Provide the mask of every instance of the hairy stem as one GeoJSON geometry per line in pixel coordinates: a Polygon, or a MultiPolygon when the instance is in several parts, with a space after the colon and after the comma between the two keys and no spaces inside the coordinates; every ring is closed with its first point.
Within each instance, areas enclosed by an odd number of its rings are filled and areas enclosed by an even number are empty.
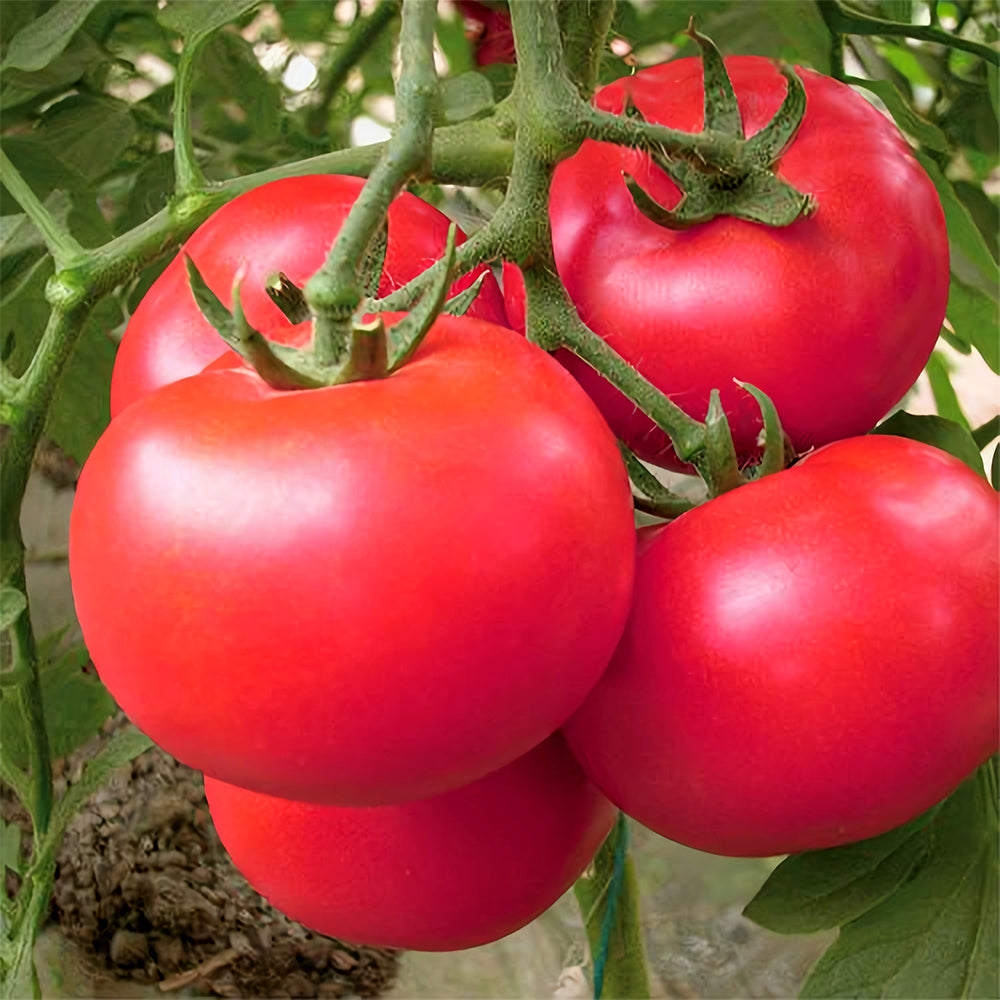
{"type": "Polygon", "coordinates": [[[318,105],[311,110],[309,117],[310,131],[317,135],[325,129],[329,105],[343,87],[352,68],[372,46],[386,28],[400,12],[402,0],[381,0],[367,17],[359,17],[351,24],[347,37],[334,53],[325,71],[322,83],[322,96],[318,105]]]}
{"type": "Polygon", "coordinates": [[[190,112],[194,67],[197,56],[211,36],[209,32],[185,40],[184,47],[180,55],[175,85],[173,136],[174,145],[175,190],[180,196],[206,187],[206,180],[195,156],[190,112]]]}
{"type": "Polygon", "coordinates": [[[382,224],[392,200],[412,177],[429,177],[432,159],[433,109],[438,87],[433,60],[433,43],[436,9],[435,0],[410,0],[403,7],[401,38],[401,74],[396,90],[397,122],[383,158],[378,162],[344,223],[324,265],[306,284],[304,292],[314,315],[314,349],[318,363],[333,365],[342,359],[348,339],[352,317],[365,293],[357,269],[372,239],[382,224]]]}
{"type": "Polygon", "coordinates": [[[54,258],[57,268],[86,254],[85,250],[70,233],[59,224],[25,181],[3,151],[0,148],[0,171],[3,177],[3,184],[39,230],[47,248],[54,258]]]}
{"type": "Polygon", "coordinates": [[[838,0],[817,0],[819,9],[832,33],[847,34],[906,37],[938,44],[970,52],[994,65],[1000,65],[1000,52],[986,45],[943,30],[933,25],[918,25],[886,20],[848,8],[838,0]]]}

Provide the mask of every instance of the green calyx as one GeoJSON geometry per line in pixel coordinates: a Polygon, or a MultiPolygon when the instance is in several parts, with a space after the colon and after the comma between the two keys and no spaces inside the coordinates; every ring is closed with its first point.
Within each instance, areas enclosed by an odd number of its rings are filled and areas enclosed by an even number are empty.
{"type": "MultiPolygon", "coordinates": [[[[666,172],[682,191],[682,201],[672,210],[666,209],[645,192],[630,174],[623,175],[638,210],[659,225],[673,229],[687,228],[726,215],[772,226],[786,226],[817,209],[813,195],[801,192],[775,174],[774,169],[801,124],[807,106],[804,85],[792,66],[778,67],[788,83],[788,94],[768,126],[747,140],[733,86],[719,51],[709,38],[697,32],[692,18],[686,33],[702,47],[705,97],[703,137],[709,142],[669,153],[656,145],[647,150],[654,163],[666,172]],[[703,146],[714,151],[706,157],[703,146]]],[[[630,117],[642,119],[641,112],[630,103],[624,113],[630,117]]]]}
{"type": "MultiPolygon", "coordinates": [[[[347,341],[332,364],[321,363],[313,344],[301,349],[273,343],[249,324],[242,309],[240,292],[244,277],[244,268],[237,273],[232,290],[232,310],[226,308],[207,284],[190,257],[184,256],[193,296],[202,314],[227,344],[248,363],[270,387],[280,390],[301,390],[383,378],[394,373],[411,358],[441,312],[460,315],[470,306],[481,286],[481,279],[448,301],[445,297],[454,277],[456,228],[453,224],[449,230],[443,270],[408,314],[388,331],[380,315],[368,320],[366,314],[377,310],[377,300],[367,298],[355,313],[347,341]]],[[[300,323],[312,318],[302,291],[284,273],[268,277],[265,290],[291,323],[300,323]]],[[[377,288],[377,278],[368,286],[377,288]]]]}

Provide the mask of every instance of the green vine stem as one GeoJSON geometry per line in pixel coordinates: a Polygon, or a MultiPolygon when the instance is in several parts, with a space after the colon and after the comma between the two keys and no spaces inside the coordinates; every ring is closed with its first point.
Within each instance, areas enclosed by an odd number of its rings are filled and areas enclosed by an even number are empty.
{"type": "Polygon", "coordinates": [[[586,3],[578,2],[563,3],[559,9],[560,27],[564,43],[564,64],[568,73],[576,83],[579,95],[584,101],[589,101],[597,87],[600,65],[615,9],[615,0],[590,0],[586,3]]]}
{"type": "Polygon", "coordinates": [[[4,185],[39,230],[47,248],[55,260],[57,268],[65,265],[86,254],[86,250],[58,223],[24,180],[3,151],[0,148],[0,171],[4,185]]]}
{"type": "Polygon", "coordinates": [[[179,59],[175,87],[173,135],[174,146],[175,192],[182,196],[206,187],[206,180],[195,156],[190,110],[194,68],[197,57],[212,33],[202,33],[186,39],[179,59]]]}
{"type": "Polygon", "coordinates": [[[669,434],[679,458],[683,461],[698,464],[705,449],[705,426],[682,410],[619,355],[581,321],[556,276],[551,272],[528,267],[524,272],[528,309],[538,341],[546,348],[554,341],[556,346],[566,346],[598,371],[650,417],[658,426],[669,434]]]}
{"type": "Polygon", "coordinates": [[[640,895],[633,861],[628,852],[628,819],[620,812],[616,825],[594,859],[591,870],[575,882],[574,892],[583,917],[594,966],[594,1000],[606,997],[627,1000],[649,998],[650,990],[641,931],[639,904],[640,895]]]}
{"type": "Polygon", "coordinates": [[[382,223],[391,202],[410,178],[429,176],[432,160],[433,110],[439,89],[433,61],[433,43],[437,9],[435,0],[410,0],[403,8],[401,34],[401,74],[396,89],[397,122],[383,158],[377,163],[343,225],[324,265],[306,284],[304,292],[315,318],[313,347],[317,363],[333,365],[342,359],[349,335],[351,319],[364,294],[357,268],[382,223]]]}
{"type": "Polygon", "coordinates": [[[934,25],[917,25],[887,20],[848,8],[838,0],[817,0],[817,5],[830,31],[835,34],[846,34],[906,37],[938,44],[970,52],[994,65],[1000,65],[1000,52],[989,46],[946,31],[934,25]]]}
{"type": "Polygon", "coordinates": [[[351,69],[371,47],[386,28],[400,13],[403,0],[381,0],[368,16],[356,18],[350,27],[347,37],[337,49],[323,72],[321,87],[321,100],[311,112],[308,121],[309,131],[318,135],[326,129],[329,105],[344,86],[351,69]]]}

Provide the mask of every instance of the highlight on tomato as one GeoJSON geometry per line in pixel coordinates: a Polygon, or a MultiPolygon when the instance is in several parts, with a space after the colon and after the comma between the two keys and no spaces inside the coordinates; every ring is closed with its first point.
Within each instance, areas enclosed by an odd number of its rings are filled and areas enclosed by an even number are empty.
{"type": "Polygon", "coordinates": [[[558,733],[511,764],[468,785],[434,797],[398,805],[351,809],[305,803],[258,794],[205,777],[206,794],[215,826],[226,849],[246,879],[280,911],[320,933],[359,943],[428,951],[458,950],[494,941],[527,924],[555,902],[583,872],[615,822],[616,810],[583,774],[558,733]]]}
{"type": "MultiPolygon", "coordinates": [[[[221,207],[195,232],[146,293],[129,320],[115,360],[111,389],[111,415],[115,416],[136,399],[165,384],[197,373],[228,351],[226,346],[195,304],[183,258],[189,256],[213,292],[225,305],[231,304],[233,283],[241,267],[245,269],[240,298],[249,324],[273,342],[297,346],[309,342],[310,324],[290,320],[266,292],[279,273],[300,288],[321,266],[364,183],[364,178],[336,175],[311,175],[275,180],[244,193],[221,207]]],[[[388,237],[379,292],[383,296],[411,281],[444,254],[450,221],[443,213],[409,192],[402,192],[388,208],[388,237]]],[[[461,291],[485,273],[484,283],[466,315],[506,325],[501,289],[487,268],[481,265],[455,282],[451,294],[461,291]]],[[[459,231],[457,244],[466,238],[459,231]]]]}
{"type": "Polygon", "coordinates": [[[563,731],[590,778],[625,812],[665,837],[713,854],[767,856],[831,847],[883,833],[919,815],[952,791],[998,747],[998,605],[1000,504],[990,484],[957,459],[922,442],[877,435],[835,442],[785,471],[734,490],[659,527],[642,529],[632,614],[611,666],[563,731]]]}

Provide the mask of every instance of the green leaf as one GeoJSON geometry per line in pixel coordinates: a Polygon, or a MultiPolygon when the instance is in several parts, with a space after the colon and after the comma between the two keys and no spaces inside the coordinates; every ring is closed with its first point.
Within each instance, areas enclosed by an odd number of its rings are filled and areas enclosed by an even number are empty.
{"type": "Polygon", "coordinates": [[[126,766],[134,759],[154,746],[151,739],[132,725],[116,732],[102,749],[92,758],[86,762],[81,779],[73,784],[56,806],[53,825],[66,826],[90,796],[100,788],[112,772],[126,766]]]}
{"type": "Polygon", "coordinates": [[[912,0],[884,0],[878,5],[881,9],[881,16],[888,20],[909,24],[913,22],[913,4],[912,0]]]}
{"type": "Polygon", "coordinates": [[[949,152],[950,144],[946,136],[939,128],[916,113],[894,84],[888,80],[870,80],[852,77],[846,77],[845,82],[854,87],[858,87],[874,93],[884,104],[901,130],[916,139],[920,144],[936,151],[949,152]]]}
{"type": "Polygon", "coordinates": [[[207,34],[220,28],[239,17],[259,4],[262,0],[214,0],[210,3],[200,0],[167,0],[166,4],[157,11],[157,18],[162,25],[178,33],[188,40],[207,34]]]}
{"type": "Polygon", "coordinates": [[[917,157],[937,188],[946,219],[950,246],[952,279],[946,316],[958,336],[974,346],[994,372],[1000,372],[1000,338],[996,335],[1000,322],[1000,270],[971,215],[937,165],[930,157],[917,151],[917,157]]]}
{"type": "Polygon", "coordinates": [[[857,918],[892,895],[905,881],[928,850],[922,832],[936,813],[937,807],[903,826],[877,837],[836,848],[793,855],[779,865],[744,910],[744,915],[765,928],[784,934],[807,933],[838,926],[857,918]]]}
{"type": "MultiPolygon", "coordinates": [[[[58,648],[63,632],[57,632],[39,642],[40,681],[51,755],[55,758],[66,756],[97,733],[103,721],[117,710],[115,702],[89,666],[87,650],[80,644],[64,649],[58,648]]],[[[29,761],[29,739],[19,707],[19,694],[6,688],[0,703],[0,729],[3,733],[3,752],[17,766],[25,768],[29,761]]]]}
{"type": "Polygon", "coordinates": [[[945,451],[959,459],[980,475],[985,475],[980,450],[968,429],[944,417],[933,415],[915,415],[899,410],[874,429],[871,433],[892,435],[920,441],[945,451]]]}
{"type": "Polygon", "coordinates": [[[916,51],[894,39],[881,46],[881,52],[886,61],[903,75],[913,84],[926,87],[933,87],[936,83],[916,51]]]}
{"type": "Polygon", "coordinates": [[[5,585],[0,590],[0,630],[11,628],[27,607],[27,599],[25,594],[18,589],[5,585]]]}
{"type": "Polygon", "coordinates": [[[616,825],[598,851],[591,868],[575,882],[574,891],[583,919],[594,963],[594,996],[599,997],[649,997],[649,990],[638,911],[638,885],[634,867],[629,851],[629,820],[620,812],[616,825]]]}
{"type": "Polygon", "coordinates": [[[107,59],[107,55],[86,32],[80,32],[73,36],[69,44],[56,60],[41,70],[30,72],[12,69],[4,71],[0,80],[0,110],[6,111],[40,97],[51,98],[59,96],[60,92],[79,81],[90,68],[107,59]]]}
{"type": "Polygon", "coordinates": [[[24,867],[21,856],[21,848],[22,832],[20,827],[14,823],[7,824],[0,819],[0,876],[6,868],[19,875],[24,867]]]}
{"type": "Polygon", "coordinates": [[[93,183],[111,170],[120,156],[137,135],[138,129],[128,104],[112,98],[82,94],[71,96],[61,101],[45,114],[36,135],[46,142],[53,155],[88,182],[93,183]]]}
{"type": "Polygon", "coordinates": [[[934,351],[925,368],[929,380],[937,411],[939,415],[958,424],[971,432],[971,427],[963,411],[950,379],[950,366],[944,355],[938,351],[934,351]]]}
{"type": "Polygon", "coordinates": [[[451,124],[486,112],[494,105],[492,88],[485,76],[477,72],[469,72],[442,80],[440,91],[441,107],[445,120],[451,124]]]}
{"type": "Polygon", "coordinates": [[[1000,305],[994,297],[978,288],[967,285],[952,272],[946,315],[957,336],[965,342],[973,345],[993,372],[1000,373],[1000,336],[996,333],[1000,327],[1000,305]]]}
{"type": "Polygon", "coordinates": [[[949,798],[922,832],[928,852],[909,880],[890,897],[843,927],[838,939],[813,967],[800,995],[809,998],[873,997],[885,998],[995,998],[1000,995],[1000,958],[998,954],[998,868],[997,758],[982,767],[949,798]]]}
{"type": "Polygon", "coordinates": [[[46,433],[65,451],[82,464],[86,459],[110,420],[110,382],[117,348],[107,334],[115,324],[121,321],[121,312],[114,299],[104,299],[92,315],[60,379],[47,418],[46,433]]]}
{"type": "Polygon", "coordinates": [[[12,39],[0,67],[0,71],[10,69],[17,69],[28,72],[42,70],[64,51],[73,36],[82,25],[99,0],[59,0],[39,17],[23,27],[12,39]]]}
{"type": "Polygon", "coordinates": [[[1000,415],[995,415],[972,431],[973,438],[977,446],[982,450],[1000,435],[1000,415]]]}

